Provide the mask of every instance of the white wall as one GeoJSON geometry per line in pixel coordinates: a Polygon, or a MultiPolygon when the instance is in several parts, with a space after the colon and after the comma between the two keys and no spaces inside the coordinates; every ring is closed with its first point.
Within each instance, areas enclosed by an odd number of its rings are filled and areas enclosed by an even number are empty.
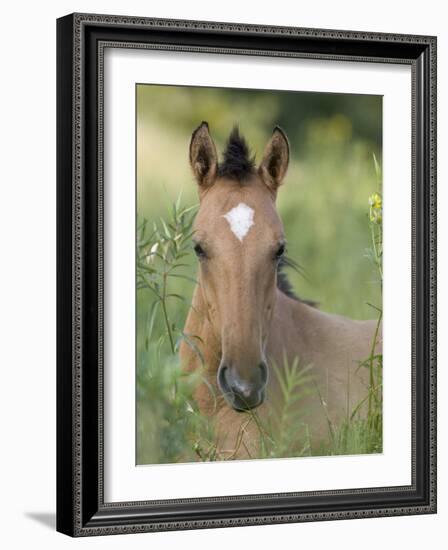
{"type": "Polygon", "coordinates": [[[211,548],[272,548],[284,543],[299,548],[389,548],[395,543],[408,550],[424,546],[442,547],[437,538],[445,539],[448,516],[448,455],[447,422],[448,400],[442,397],[448,389],[447,358],[447,296],[446,287],[448,218],[443,211],[448,201],[447,129],[448,95],[448,38],[442,1],[432,0],[395,3],[381,0],[366,4],[355,0],[300,2],[282,0],[244,3],[240,0],[227,0],[223,2],[167,0],[157,3],[132,0],[60,1],[56,3],[8,2],[2,9],[0,112],[2,144],[0,190],[0,251],[2,262],[0,293],[1,337],[0,428],[1,462],[0,474],[1,538],[3,547],[63,548],[73,544],[93,547],[112,548],[124,544],[132,548],[168,548],[181,546],[188,549],[211,548]],[[54,532],[55,488],[55,18],[74,11],[194,19],[439,35],[439,251],[439,512],[437,516],[408,517],[232,529],[99,538],[74,541],[54,532]]]}

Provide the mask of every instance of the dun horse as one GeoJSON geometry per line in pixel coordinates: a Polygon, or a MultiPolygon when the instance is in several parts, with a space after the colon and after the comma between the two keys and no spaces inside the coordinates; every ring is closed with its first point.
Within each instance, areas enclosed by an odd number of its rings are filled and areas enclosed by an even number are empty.
{"type": "MultiPolygon", "coordinates": [[[[270,407],[281,401],[281,388],[271,366],[275,364],[280,371],[287,360],[290,365],[297,357],[302,366],[309,366],[315,389],[306,399],[298,399],[295,406],[302,407],[313,445],[328,438],[328,420],[336,425],[344,418],[348,410],[365,397],[368,391],[367,370],[358,366],[371,353],[376,321],[357,321],[324,312],[294,296],[280,268],[286,245],[283,226],[276,209],[276,195],[287,171],[289,160],[289,143],[281,128],[275,127],[258,168],[250,156],[247,144],[235,127],[230,135],[222,162],[218,162],[217,152],[207,123],[203,122],[193,133],[190,145],[190,162],[198,187],[200,205],[194,224],[194,249],[199,261],[198,281],[184,331],[196,337],[203,356],[206,381],[197,389],[196,398],[202,412],[216,417],[218,452],[221,457],[246,458],[256,456],[260,434],[257,422],[247,422],[248,415],[241,412],[256,409],[261,418],[268,413],[270,407]]],[[[181,348],[182,362],[190,372],[203,366],[197,353],[184,343],[181,348]]],[[[381,344],[378,335],[376,353],[381,344]]]]}

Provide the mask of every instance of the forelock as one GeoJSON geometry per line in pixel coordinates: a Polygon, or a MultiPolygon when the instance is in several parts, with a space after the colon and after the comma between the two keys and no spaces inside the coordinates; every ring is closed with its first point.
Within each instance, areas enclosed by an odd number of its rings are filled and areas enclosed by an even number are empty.
{"type": "Polygon", "coordinates": [[[223,155],[223,160],[218,167],[218,175],[221,177],[227,177],[232,179],[236,179],[241,182],[255,171],[255,166],[254,157],[250,155],[250,151],[246,141],[242,135],[241,135],[237,126],[235,126],[232,131],[228,139],[223,155]]]}

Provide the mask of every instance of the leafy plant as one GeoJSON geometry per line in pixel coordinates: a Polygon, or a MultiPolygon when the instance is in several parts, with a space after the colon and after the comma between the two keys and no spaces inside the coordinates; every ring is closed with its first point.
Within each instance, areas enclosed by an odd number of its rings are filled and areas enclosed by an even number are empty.
{"type": "Polygon", "coordinates": [[[190,335],[185,335],[180,327],[173,323],[168,316],[168,305],[170,301],[175,300],[185,301],[185,297],[169,290],[169,280],[175,278],[197,282],[188,275],[178,271],[189,265],[183,260],[189,256],[190,242],[193,232],[192,227],[196,206],[181,208],[181,194],[172,206],[171,219],[167,221],[160,217],[160,224],[154,223],[151,234],[147,236],[147,221],[143,220],[137,231],[137,287],[138,291],[149,290],[154,295],[154,299],[149,309],[149,333],[147,333],[147,341],[151,337],[155,318],[159,309],[161,310],[167,335],[160,335],[160,346],[167,336],[171,353],[175,355],[177,347],[176,337],[184,340],[192,346],[190,335]]]}
{"type": "MultiPolygon", "coordinates": [[[[369,303],[368,304],[377,314],[377,321],[374,332],[369,356],[359,364],[359,369],[363,368],[368,369],[368,383],[367,394],[352,410],[345,421],[339,427],[329,426],[331,444],[327,454],[365,454],[382,452],[383,415],[382,410],[382,382],[383,356],[375,352],[382,320],[382,308],[369,303]],[[366,407],[366,414],[361,414],[366,407]]],[[[382,197],[379,190],[381,186],[381,169],[374,154],[373,156],[378,190],[371,194],[368,201],[369,207],[368,217],[371,239],[371,245],[366,251],[366,256],[372,263],[378,274],[377,282],[382,289],[383,271],[382,267],[383,245],[382,218],[382,197]]]]}
{"type": "Polygon", "coordinates": [[[203,357],[197,345],[198,337],[184,332],[180,324],[175,322],[175,316],[169,314],[171,302],[186,302],[185,298],[172,290],[172,281],[180,279],[193,283],[197,282],[181,270],[189,265],[185,261],[190,254],[193,219],[196,207],[182,208],[180,196],[172,206],[170,217],[166,222],[162,217],[159,224],[153,223],[150,233],[146,219],[139,224],[137,232],[137,292],[149,292],[152,298],[148,306],[145,328],[145,344],[139,355],[137,373],[138,463],[157,463],[215,459],[216,449],[212,421],[200,413],[194,398],[194,391],[202,378],[201,369],[194,373],[186,373],[181,368],[178,353],[180,343],[184,341],[195,351],[203,364],[203,357]],[[156,338],[154,329],[161,317],[164,328],[156,338]]]}
{"type": "Polygon", "coordinates": [[[310,434],[308,426],[304,419],[304,409],[300,405],[312,391],[312,378],[310,374],[311,366],[302,367],[297,356],[290,365],[287,358],[284,354],[282,368],[271,362],[271,368],[280,388],[280,399],[277,405],[271,402],[271,409],[265,421],[261,420],[256,412],[251,411],[247,414],[254,416],[259,430],[260,440],[260,458],[278,458],[298,456],[309,456],[311,452],[310,434]]]}

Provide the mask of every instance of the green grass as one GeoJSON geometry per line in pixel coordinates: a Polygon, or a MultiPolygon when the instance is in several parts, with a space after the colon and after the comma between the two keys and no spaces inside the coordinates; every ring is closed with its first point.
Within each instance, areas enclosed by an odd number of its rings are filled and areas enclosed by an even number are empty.
{"type": "MultiPolygon", "coordinates": [[[[258,160],[273,127],[279,123],[289,136],[291,148],[291,162],[285,181],[278,193],[277,207],[284,224],[289,256],[303,267],[305,277],[289,269],[288,276],[300,297],[316,300],[322,310],[358,319],[378,319],[382,305],[381,275],[382,247],[381,223],[373,224],[368,198],[381,188],[381,141],[381,101],[369,96],[343,96],[324,94],[295,94],[148,86],[137,88],[137,199],[138,221],[137,362],[137,463],[152,463],[217,459],[213,422],[199,415],[192,394],[200,376],[190,377],[181,372],[176,350],[182,340],[195,347],[194,335],[183,335],[184,322],[190,306],[197,266],[189,236],[197,202],[197,188],[188,165],[188,148],[191,132],[202,119],[208,121],[219,152],[233,124],[238,122],[258,160]],[[192,206],[187,211],[182,205],[192,206]]],[[[370,384],[363,407],[369,410],[365,419],[356,410],[348,411],[343,425],[329,427],[328,443],[318,451],[307,445],[307,427],[298,416],[295,420],[299,434],[289,433],[289,417],[293,409],[287,399],[284,411],[260,428],[261,456],[274,456],[378,452],[382,448],[381,358],[371,355],[360,368],[369,369],[370,384]],[[273,425],[280,423],[284,427],[274,432],[273,425]],[[306,443],[298,446],[293,441],[299,439],[306,443]]],[[[284,381],[286,388],[300,382],[306,365],[288,364],[289,378],[284,381]]]]}

